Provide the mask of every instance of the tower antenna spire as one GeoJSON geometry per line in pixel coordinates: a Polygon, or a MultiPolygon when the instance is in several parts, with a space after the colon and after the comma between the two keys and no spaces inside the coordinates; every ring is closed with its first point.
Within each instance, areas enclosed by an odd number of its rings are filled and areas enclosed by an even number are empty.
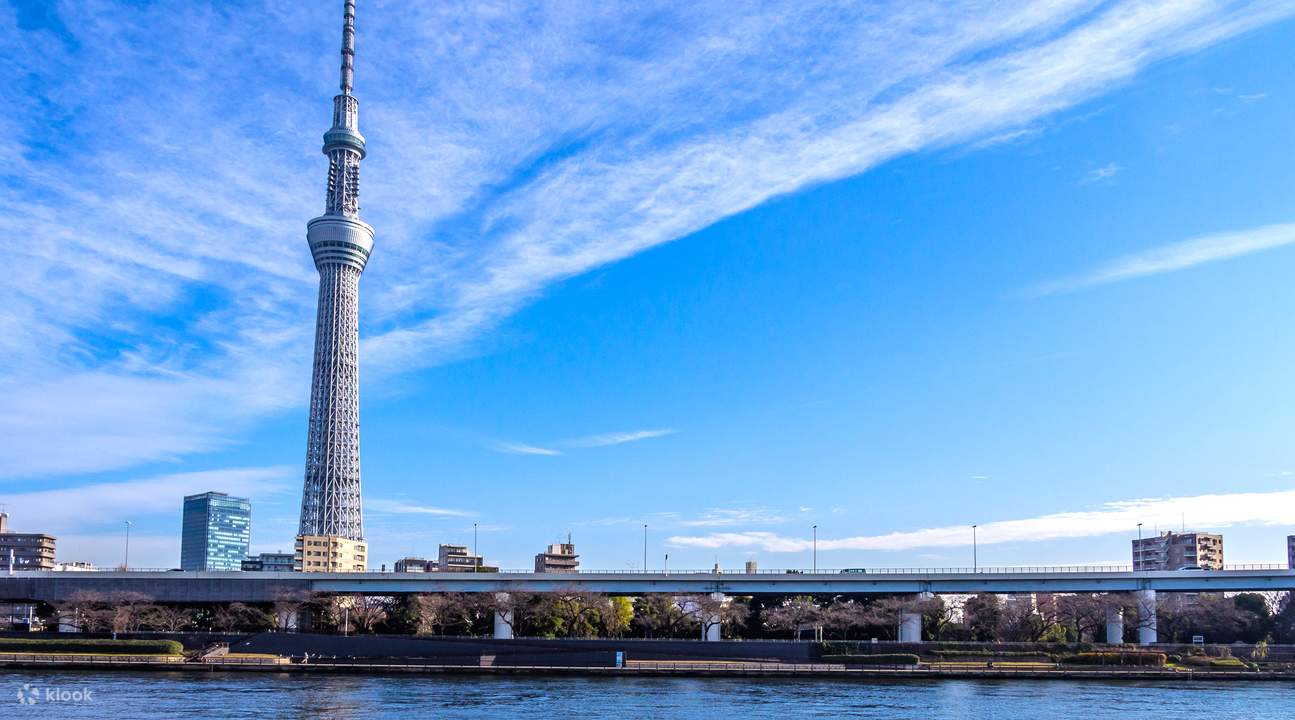
{"type": "Polygon", "coordinates": [[[340,90],[343,95],[350,95],[353,88],[353,71],[355,24],[355,0],[345,0],[343,35],[341,51],[341,67],[340,90]]]}

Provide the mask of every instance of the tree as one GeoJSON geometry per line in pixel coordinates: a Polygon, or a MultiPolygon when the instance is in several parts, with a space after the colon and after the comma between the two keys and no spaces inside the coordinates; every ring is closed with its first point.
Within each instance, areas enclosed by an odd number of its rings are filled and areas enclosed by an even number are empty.
{"type": "Polygon", "coordinates": [[[630,625],[634,616],[633,606],[629,598],[621,596],[610,597],[608,610],[604,617],[604,630],[608,637],[621,638],[630,625]]]}
{"type": "Polygon", "coordinates": [[[190,626],[194,623],[195,615],[193,610],[172,605],[154,605],[149,611],[144,619],[144,624],[151,628],[166,632],[177,632],[190,626]]]}
{"type": "Polygon", "coordinates": [[[646,638],[671,638],[692,636],[690,627],[696,619],[684,612],[674,597],[668,594],[652,593],[637,597],[633,603],[633,617],[631,621],[631,627],[636,634],[646,638]]]}
{"type": "Polygon", "coordinates": [[[111,616],[107,608],[106,597],[99,592],[79,590],[70,595],[67,600],[55,604],[55,610],[61,625],[69,626],[80,632],[102,632],[111,629],[111,616]]]}
{"type": "Polygon", "coordinates": [[[968,599],[964,604],[963,613],[965,622],[971,632],[973,639],[984,642],[991,642],[997,640],[1003,624],[1003,609],[997,595],[986,593],[980,593],[968,599]]]}
{"type": "Polygon", "coordinates": [[[358,630],[364,633],[372,633],[377,626],[386,621],[389,615],[388,608],[391,598],[387,597],[363,595],[356,595],[351,608],[351,618],[358,630]]]}
{"type": "MultiPolygon", "coordinates": [[[[1099,634],[1104,630],[1108,605],[1107,600],[1100,594],[1080,594],[1060,595],[1056,601],[1056,610],[1059,621],[1070,630],[1077,641],[1098,640],[1099,634]]],[[[1104,641],[1105,637],[1099,638],[1104,641]]]]}
{"type": "Polygon", "coordinates": [[[548,610],[557,621],[557,632],[564,637],[596,637],[603,620],[603,615],[609,608],[608,598],[604,594],[581,591],[568,591],[552,595],[546,604],[548,610]]]}
{"type": "Polygon", "coordinates": [[[109,594],[107,598],[111,629],[113,633],[126,632],[138,632],[142,627],[145,620],[153,610],[151,597],[142,593],[131,591],[122,591],[109,594]]]}
{"type": "Polygon", "coordinates": [[[717,597],[713,594],[701,594],[681,599],[680,604],[699,626],[702,637],[706,637],[712,628],[718,626],[731,628],[744,622],[748,613],[747,606],[730,598],[717,597]]]}
{"type": "Polygon", "coordinates": [[[210,622],[212,629],[222,632],[233,632],[243,630],[253,630],[257,631],[269,629],[273,623],[270,614],[256,607],[240,602],[234,602],[222,607],[218,607],[211,613],[210,622]]]}
{"type": "Polygon", "coordinates": [[[782,631],[791,631],[797,639],[802,629],[819,625],[823,617],[822,609],[817,604],[812,597],[806,596],[788,598],[780,606],[767,608],[766,613],[766,624],[770,629],[782,631]]]}
{"type": "Polygon", "coordinates": [[[443,632],[449,618],[454,600],[445,594],[421,594],[415,596],[414,605],[416,617],[415,628],[416,633],[421,635],[438,634],[438,629],[443,632]]]}
{"type": "Polygon", "coordinates": [[[851,600],[843,600],[839,598],[823,609],[821,621],[827,636],[842,639],[847,639],[851,630],[869,624],[870,615],[868,607],[862,603],[851,600]]]}
{"type": "Polygon", "coordinates": [[[270,609],[271,628],[278,630],[295,630],[298,626],[300,615],[309,600],[307,593],[292,588],[278,587],[271,590],[274,600],[270,609]]]}
{"type": "Polygon", "coordinates": [[[487,606],[494,614],[495,618],[507,625],[511,630],[514,636],[521,634],[521,630],[531,617],[540,599],[539,593],[523,591],[511,591],[504,593],[494,593],[487,596],[485,600],[487,606]]]}

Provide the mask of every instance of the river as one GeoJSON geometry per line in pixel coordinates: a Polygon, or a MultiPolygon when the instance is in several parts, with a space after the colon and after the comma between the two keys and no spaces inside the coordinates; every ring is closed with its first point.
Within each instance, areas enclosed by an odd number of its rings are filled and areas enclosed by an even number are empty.
{"type": "Polygon", "coordinates": [[[268,675],[257,673],[12,672],[0,672],[0,717],[81,718],[124,720],[132,718],[322,718],[326,719],[419,717],[436,718],[672,718],[767,719],[863,717],[867,718],[1013,720],[1036,718],[1083,720],[1146,718],[1264,719],[1295,717],[1295,683],[1265,682],[1189,683],[963,680],[884,682],[821,679],[647,678],[594,678],[486,676],[448,676],[268,675]],[[18,702],[19,692],[37,701],[29,705],[18,702]]]}

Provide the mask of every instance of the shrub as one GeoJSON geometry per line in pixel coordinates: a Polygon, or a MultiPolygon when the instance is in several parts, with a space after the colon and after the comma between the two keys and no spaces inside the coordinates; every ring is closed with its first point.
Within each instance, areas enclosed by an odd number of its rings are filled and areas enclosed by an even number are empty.
{"type": "Polygon", "coordinates": [[[0,653],[67,653],[90,654],[141,655],[182,655],[182,644],[173,640],[136,640],[80,639],[0,638],[0,653]]]}
{"type": "Polygon", "coordinates": [[[892,654],[858,655],[825,655],[821,658],[824,662],[839,663],[850,665],[918,665],[919,657],[913,654],[894,653],[892,654]]]}
{"type": "Polygon", "coordinates": [[[1110,651],[1108,652],[1085,652],[1060,658],[1060,662],[1069,664],[1090,665],[1110,665],[1163,667],[1166,661],[1166,655],[1162,653],[1152,652],[1122,651],[1110,651]]]}

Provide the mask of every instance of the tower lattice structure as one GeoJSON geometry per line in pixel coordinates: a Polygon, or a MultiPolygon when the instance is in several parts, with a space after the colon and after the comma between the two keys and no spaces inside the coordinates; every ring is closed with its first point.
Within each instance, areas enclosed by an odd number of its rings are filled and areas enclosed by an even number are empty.
{"type": "Polygon", "coordinates": [[[320,276],[306,461],[299,535],[330,535],[363,541],[360,456],[358,311],[359,281],[373,245],[374,229],[359,218],[359,168],[365,153],[365,140],[358,130],[358,102],[352,93],[355,25],[355,0],[345,0],[340,91],[334,98],[332,127],[324,134],[323,152],[329,159],[325,214],[308,222],[307,239],[320,276]]]}

